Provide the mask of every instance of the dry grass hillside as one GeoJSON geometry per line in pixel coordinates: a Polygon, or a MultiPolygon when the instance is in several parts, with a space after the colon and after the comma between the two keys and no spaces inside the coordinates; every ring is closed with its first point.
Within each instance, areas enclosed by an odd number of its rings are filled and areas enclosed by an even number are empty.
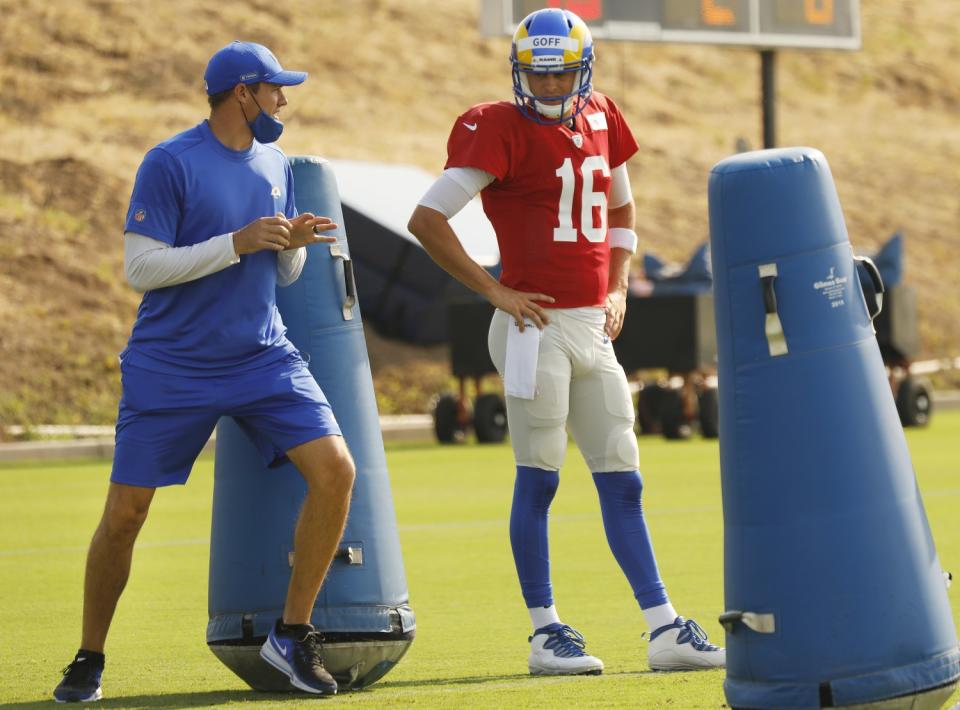
{"type": "MultiPolygon", "coordinates": [[[[288,92],[287,129],[282,143],[287,153],[414,163],[436,172],[442,167],[446,135],[455,116],[473,102],[509,97],[508,40],[482,38],[477,30],[478,0],[231,0],[0,0],[0,318],[0,422],[107,422],[113,419],[118,391],[116,353],[123,348],[139,299],[123,282],[120,233],[131,182],[140,158],[150,146],[206,116],[201,74],[211,52],[237,37],[271,46],[286,66],[310,70],[308,84],[288,92]]],[[[956,0],[866,1],[861,3],[864,47],[859,53],[786,51],[779,54],[779,143],[813,145],[830,159],[855,247],[869,252],[897,228],[906,234],[907,280],[919,289],[923,346],[926,355],[960,354],[960,304],[956,292],[960,260],[960,4],[956,0]]],[[[759,145],[758,56],[747,49],[611,44],[599,44],[596,85],[619,100],[642,145],[631,167],[642,247],[674,260],[682,260],[707,235],[706,178],[710,166],[732,151],[738,136],[759,145]]],[[[442,384],[446,370],[438,351],[425,354],[372,339],[371,348],[384,410],[423,409],[425,394],[442,384]]]]}

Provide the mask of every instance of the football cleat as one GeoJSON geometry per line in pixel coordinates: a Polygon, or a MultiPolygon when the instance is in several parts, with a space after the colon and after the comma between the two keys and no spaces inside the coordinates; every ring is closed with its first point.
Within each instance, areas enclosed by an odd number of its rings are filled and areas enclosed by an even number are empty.
{"type": "Polygon", "coordinates": [[[672,624],[662,626],[651,633],[648,649],[648,661],[651,669],[657,671],[699,670],[725,667],[725,650],[721,647],[710,644],[706,632],[694,621],[678,616],[672,624]]]}
{"type": "Polygon", "coordinates": [[[601,660],[585,653],[585,643],[582,635],[566,624],[553,623],[536,630],[529,640],[531,644],[531,650],[528,662],[529,672],[534,675],[571,675],[584,674],[597,675],[602,673],[604,667],[601,660]]]}
{"type": "Polygon", "coordinates": [[[556,125],[569,120],[583,111],[592,93],[592,69],[594,58],[592,36],[586,24],[576,15],[568,10],[549,8],[530,13],[518,26],[514,34],[511,50],[511,58],[515,104],[525,117],[541,124],[556,125]],[[562,73],[576,72],[572,93],[560,96],[533,96],[527,79],[530,73],[562,73]]]}
{"type": "Polygon", "coordinates": [[[278,620],[260,650],[261,657],[271,665],[287,675],[294,687],[309,693],[323,695],[332,695],[337,693],[338,687],[336,681],[325,668],[322,656],[321,636],[308,624],[280,628],[281,622],[278,620]]]}
{"type": "Polygon", "coordinates": [[[64,677],[53,692],[54,698],[57,702],[90,702],[102,699],[101,678],[104,667],[103,661],[89,656],[80,650],[73,661],[62,671],[64,677]]]}

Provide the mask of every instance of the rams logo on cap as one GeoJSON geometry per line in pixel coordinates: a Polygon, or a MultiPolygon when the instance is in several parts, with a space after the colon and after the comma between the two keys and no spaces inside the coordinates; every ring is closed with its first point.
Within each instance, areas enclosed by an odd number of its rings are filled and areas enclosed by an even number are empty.
{"type": "Polygon", "coordinates": [[[134,217],[135,221],[139,222],[143,222],[146,217],[146,212],[143,208],[135,210],[134,217]]]}
{"type": "Polygon", "coordinates": [[[275,198],[279,198],[281,195],[281,191],[279,187],[277,186],[273,186],[271,192],[271,196],[275,198]]]}

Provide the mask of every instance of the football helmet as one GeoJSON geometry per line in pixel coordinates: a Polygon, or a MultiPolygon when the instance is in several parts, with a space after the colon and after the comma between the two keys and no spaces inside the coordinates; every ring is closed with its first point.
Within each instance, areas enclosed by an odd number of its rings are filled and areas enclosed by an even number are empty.
{"type": "Polygon", "coordinates": [[[549,8],[533,12],[521,22],[514,33],[511,51],[513,86],[516,105],[524,116],[541,124],[557,125],[578,115],[585,107],[592,92],[593,40],[588,27],[578,16],[568,10],[549,8]],[[575,72],[572,93],[560,96],[533,96],[527,76],[532,73],[561,73],[575,72]],[[551,100],[558,103],[544,103],[551,100]]]}

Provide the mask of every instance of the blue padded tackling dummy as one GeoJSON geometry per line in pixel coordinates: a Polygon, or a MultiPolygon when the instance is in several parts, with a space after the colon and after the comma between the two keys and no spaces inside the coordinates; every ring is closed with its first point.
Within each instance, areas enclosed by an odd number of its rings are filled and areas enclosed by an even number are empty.
{"type": "MultiPolygon", "coordinates": [[[[297,346],[330,403],[358,470],[350,510],[339,552],[320,591],[310,620],[325,635],[325,665],[344,688],[366,686],[378,679],[398,661],[413,638],[416,623],[410,607],[375,397],[360,315],[355,300],[336,179],[328,163],[318,158],[292,157],[297,210],[331,217],[338,225],[336,245],[312,244],[301,276],[293,285],[277,290],[277,303],[291,341],[297,346]]],[[[288,681],[259,658],[258,649],[274,621],[281,616],[291,571],[294,527],[307,486],[290,462],[268,469],[254,446],[233,419],[223,418],[219,424],[216,451],[207,638],[212,651],[251,686],[263,690],[290,690],[288,681]]]]}
{"type": "Polygon", "coordinates": [[[719,366],[720,446],[725,534],[725,587],[727,642],[726,700],[731,707],[793,709],[864,704],[923,693],[947,693],[960,676],[960,654],[944,581],[868,310],[872,299],[859,282],[836,190],[824,155],[812,148],[795,148],[744,153],[718,163],[709,177],[709,202],[719,366]]]}

